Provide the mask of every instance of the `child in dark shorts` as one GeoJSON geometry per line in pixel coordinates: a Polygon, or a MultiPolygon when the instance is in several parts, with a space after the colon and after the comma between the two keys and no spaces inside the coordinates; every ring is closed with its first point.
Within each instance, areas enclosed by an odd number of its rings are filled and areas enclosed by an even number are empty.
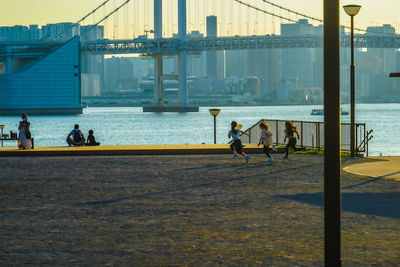
{"type": "Polygon", "coordinates": [[[250,136],[248,133],[240,131],[237,127],[238,125],[236,121],[232,121],[231,124],[231,129],[228,133],[228,138],[232,138],[233,139],[233,143],[230,146],[230,147],[234,154],[233,153],[233,158],[236,158],[238,154],[243,156],[245,159],[247,164],[249,162],[250,156],[246,155],[243,151],[243,147],[241,141],[239,137],[242,133],[243,134],[250,136]]]}

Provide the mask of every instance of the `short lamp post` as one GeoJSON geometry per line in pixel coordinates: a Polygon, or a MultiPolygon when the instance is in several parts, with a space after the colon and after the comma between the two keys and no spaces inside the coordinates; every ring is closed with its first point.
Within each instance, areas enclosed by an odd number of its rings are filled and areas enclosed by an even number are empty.
{"type": "Polygon", "coordinates": [[[361,7],[360,5],[356,5],[352,4],[353,5],[347,5],[343,6],[344,9],[347,15],[351,16],[351,55],[350,78],[350,91],[351,113],[350,146],[351,157],[355,157],[356,153],[356,148],[355,139],[356,135],[355,122],[355,77],[354,54],[354,17],[358,14],[361,7]]]}
{"type": "Polygon", "coordinates": [[[209,109],[210,114],[214,117],[214,144],[216,144],[216,118],[219,114],[221,110],[219,109],[209,109]]]}

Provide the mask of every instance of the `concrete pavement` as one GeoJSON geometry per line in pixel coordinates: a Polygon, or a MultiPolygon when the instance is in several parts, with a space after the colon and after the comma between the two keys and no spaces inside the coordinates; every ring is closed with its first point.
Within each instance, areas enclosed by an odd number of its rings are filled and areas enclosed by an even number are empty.
{"type": "Polygon", "coordinates": [[[392,179],[395,180],[400,181],[400,156],[394,157],[369,157],[372,159],[377,160],[369,162],[356,164],[345,167],[343,170],[347,172],[363,176],[378,178],[392,179]]]}

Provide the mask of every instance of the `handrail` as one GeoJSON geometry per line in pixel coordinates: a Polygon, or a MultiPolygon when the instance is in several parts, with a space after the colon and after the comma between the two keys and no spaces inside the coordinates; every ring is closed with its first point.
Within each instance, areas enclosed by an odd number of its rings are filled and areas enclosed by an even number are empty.
{"type": "MultiPolygon", "coordinates": [[[[324,149],[324,128],[323,126],[324,122],[293,120],[293,121],[299,128],[299,133],[300,137],[299,141],[299,145],[318,150],[324,149]]],[[[257,132],[259,124],[262,122],[268,122],[274,135],[274,144],[279,145],[284,145],[283,140],[283,132],[278,129],[284,127],[283,123],[287,120],[267,119],[261,119],[245,130],[243,131],[252,135],[251,139],[246,138],[241,140],[244,143],[253,143],[258,141],[257,138],[260,134],[257,132]]],[[[359,133],[360,138],[357,138],[357,152],[363,152],[368,154],[368,142],[372,137],[372,130],[368,131],[367,132],[365,123],[356,123],[357,137],[359,133]]],[[[341,126],[343,130],[341,135],[342,140],[341,149],[344,151],[350,151],[350,137],[348,133],[350,130],[351,123],[343,122],[341,126]]]]}

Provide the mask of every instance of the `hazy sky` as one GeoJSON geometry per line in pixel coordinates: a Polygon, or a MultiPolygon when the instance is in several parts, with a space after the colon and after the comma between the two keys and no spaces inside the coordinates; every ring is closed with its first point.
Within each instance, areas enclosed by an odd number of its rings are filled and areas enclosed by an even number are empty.
{"type": "MultiPolygon", "coordinates": [[[[22,25],[37,24],[42,25],[48,23],[52,23],[70,21],[75,22],[105,0],[0,0],[0,26],[14,25],[17,24],[22,25]]],[[[356,3],[363,6],[359,14],[356,18],[356,26],[364,28],[368,25],[380,25],[384,23],[390,23],[397,27],[397,32],[400,32],[400,0],[342,0],[341,5],[352,3],[356,3]]],[[[289,8],[317,17],[322,17],[322,0],[271,0],[274,2],[289,8]]],[[[348,17],[343,11],[341,17],[342,23],[348,24],[349,20],[348,17]]],[[[217,5],[222,1],[228,2],[234,0],[214,0],[217,4],[213,4],[212,1],[208,0],[209,5],[217,5]]],[[[251,3],[262,3],[262,0],[242,0],[251,3]]],[[[135,0],[142,3],[146,1],[152,4],[153,0],[135,0]]],[[[174,0],[162,0],[165,4],[169,3],[171,4],[174,0]]],[[[202,4],[199,4],[200,12],[204,9],[202,4]]],[[[110,2],[113,7],[113,1],[121,2],[121,0],[111,0],[110,2]]],[[[280,12],[273,8],[276,13],[280,12]]],[[[288,13],[282,12],[283,16],[288,13]]],[[[134,26],[127,26],[133,29],[134,26]]],[[[195,0],[203,2],[205,0],[195,0]]],[[[293,15],[292,18],[297,19],[293,15]]],[[[175,8],[170,9],[175,11],[175,8]]]]}

